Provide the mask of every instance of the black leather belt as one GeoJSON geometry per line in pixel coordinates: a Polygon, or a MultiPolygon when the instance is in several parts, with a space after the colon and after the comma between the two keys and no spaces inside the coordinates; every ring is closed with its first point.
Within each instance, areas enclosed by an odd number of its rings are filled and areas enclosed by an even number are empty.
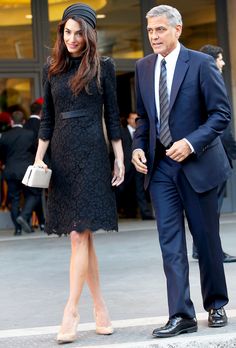
{"type": "Polygon", "coordinates": [[[73,118],[85,116],[88,113],[84,110],[74,110],[76,111],[62,112],[60,114],[63,120],[64,119],[73,118]]]}

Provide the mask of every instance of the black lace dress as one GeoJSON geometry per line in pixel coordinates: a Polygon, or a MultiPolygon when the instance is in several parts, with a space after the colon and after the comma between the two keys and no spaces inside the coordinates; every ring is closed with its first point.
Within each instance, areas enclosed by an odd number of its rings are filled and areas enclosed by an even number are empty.
{"type": "Polygon", "coordinates": [[[68,72],[48,78],[47,74],[48,66],[44,67],[44,99],[43,114],[38,138],[50,141],[52,178],[49,189],[48,196],[45,231],[49,234],[54,233],[60,235],[69,233],[74,230],[82,233],[86,228],[95,231],[99,229],[107,230],[117,230],[117,212],[114,192],[111,183],[111,169],[107,145],[105,141],[102,118],[104,116],[108,136],[110,140],[120,139],[120,123],[116,97],[116,86],[114,65],[112,59],[103,57],[101,61],[101,77],[102,93],[98,90],[95,79],[90,84],[90,95],[83,91],[78,96],[74,96],[71,90],[68,86],[68,82],[78,68],[81,61],[80,58],[72,58],[68,72]]]}

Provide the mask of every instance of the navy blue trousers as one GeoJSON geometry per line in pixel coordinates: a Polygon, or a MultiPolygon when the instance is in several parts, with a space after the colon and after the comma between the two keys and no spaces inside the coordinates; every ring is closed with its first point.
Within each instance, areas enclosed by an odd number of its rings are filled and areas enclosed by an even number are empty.
{"type": "Polygon", "coordinates": [[[191,234],[199,253],[199,261],[201,288],[204,307],[207,311],[212,308],[216,309],[227,304],[228,300],[227,290],[222,259],[222,249],[219,234],[219,220],[217,210],[217,188],[211,190],[203,193],[199,193],[195,192],[189,183],[182,169],[182,165],[163,155],[163,158],[158,160],[150,184],[150,194],[156,217],[165,275],[167,280],[167,288],[169,312],[169,316],[180,315],[186,318],[191,318],[195,317],[195,312],[193,304],[190,297],[189,276],[189,267],[187,254],[185,230],[184,216],[186,216],[191,234]]]}

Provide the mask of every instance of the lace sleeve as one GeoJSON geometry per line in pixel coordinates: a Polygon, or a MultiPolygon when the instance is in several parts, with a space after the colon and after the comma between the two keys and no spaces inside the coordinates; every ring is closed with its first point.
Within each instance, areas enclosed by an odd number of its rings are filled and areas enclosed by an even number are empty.
{"type": "Polygon", "coordinates": [[[102,84],[104,99],[104,117],[105,121],[109,140],[113,140],[122,138],[121,137],[120,122],[118,104],[117,105],[116,84],[115,67],[112,59],[108,57],[103,57],[101,62],[102,76],[102,84]]]}
{"type": "Polygon", "coordinates": [[[40,124],[39,137],[40,139],[45,140],[50,140],[52,136],[54,127],[54,123],[55,115],[53,100],[51,92],[51,84],[48,77],[48,64],[44,66],[43,73],[43,79],[44,95],[43,112],[40,124]]]}

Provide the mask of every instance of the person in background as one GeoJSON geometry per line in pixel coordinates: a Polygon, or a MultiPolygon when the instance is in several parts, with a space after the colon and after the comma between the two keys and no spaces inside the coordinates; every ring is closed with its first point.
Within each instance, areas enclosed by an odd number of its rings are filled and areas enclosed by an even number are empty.
{"type": "Polygon", "coordinates": [[[24,114],[20,111],[15,111],[12,115],[12,128],[9,130],[1,134],[0,141],[0,153],[3,160],[4,167],[3,172],[3,178],[6,180],[8,189],[8,202],[10,205],[11,218],[15,227],[14,235],[18,236],[22,234],[22,227],[25,232],[31,233],[31,229],[27,221],[30,219],[32,213],[32,209],[37,203],[36,198],[32,191],[32,188],[24,186],[21,182],[28,166],[32,163],[34,156],[34,145],[33,147],[34,136],[32,131],[23,128],[24,120],[24,114]],[[24,204],[21,210],[20,208],[20,199],[22,191],[24,196],[24,204]],[[19,216],[21,217],[19,222],[19,216]]]}
{"type": "MultiPolygon", "coordinates": [[[[5,209],[6,205],[6,197],[5,193],[6,189],[5,188],[6,184],[4,180],[3,179],[2,173],[3,169],[3,163],[0,157],[0,208],[5,209]]],[[[0,112],[0,134],[10,129],[11,127],[11,114],[5,111],[1,111],[3,112],[0,112]]],[[[2,155],[3,157],[3,154],[2,155]]]]}
{"type": "Polygon", "coordinates": [[[43,98],[38,98],[32,102],[30,106],[30,115],[26,122],[24,126],[24,128],[29,129],[33,131],[35,136],[35,141],[36,142],[35,146],[37,150],[38,142],[38,134],[40,126],[40,122],[42,114],[42,112],[43,98]]]}
{"type": "Polygon", "coordinates": [[[108,57],[100,57],[98,53],[96,27],[96,13],[89,5],[77,3],[66,8],[58,25],[57,37],[52,56],[44,67],[44,94],[43,115],[41,121],[39,135],[39,142],[34,165],[47,169],[47,165],[43,160],[50,142],[50,158],[52,174],[48,195],[45,228],[46,233],[59,235],[70,235],[71,247],[70,278],[70,287],[68,299],[65,307],[62,322],[57,338],[58,343],[66,343],[75,341],[79,320],[78,305],[85,282],[87,282],[93,299],[95,321],[97,334],[111,335],[113,331],[107,307],[103,298],[100,285],[98,263],[92,233],[100,229],[109,231],[118,229],[118,223],[114,187],[120,185],[124,179],[124,168],[120,126],[119,111],[117,106],[115,68],[112,59],[108,57]],[[103,130],[103,114],[105,119],[108,138],[111,142],[115,157],[113,176],[111,172],[108,149],[103,130]]]}
{"type": "MultiPolygon", "coordinates": [[[[233,163],[232,161],[236,159],[236,142],[232,133],[231,122],[220,136],[222,143],[230,164],[233,169],[233,163]]],[[[216,65],[222,75],[225,64],[223,54],[223,50],[221,47],[212,45],[205,45],[199,49],[200,51],[209,55],[213,57],[215,61],[216,65]]],[[[218,213],[220,218],[220,213],[222,208],[223,202],[224,197],[226,192],[227,180],[219,184],[217,192],[218,200],[218,213]]],[[[223,250],[223,262],[226,263],[236,262],[236,256],[230,255],[223,250]]],[[[198,252],[196,247],[193,242],[192,255],[193,259],[198,259],[198,252]]]]}
{"type": "Polygon", "coordinates": [[[1,112],[0,113],[0,133],[5,132],[5,131],[10,129],[11,127],[11,114],[9,112],[3,111],[1,112]]]}
{"type": "MultiPolygon", "coordinates": [[[[30,112],[31,112],[30,116],[23,127],[26,129],[32,130],[34,134],[34,138],[35,154],[37,149],[38,143],[38,136],[40,125],[40,121],[42,114],[42,112],[43,98],[37,98],[30,106],[30,112]]],[[[38,197],[38,201],[37,205],[34,210],[36,214],[37,217],[40,230],[42,231],[44,230],[45,220],[43,208],[42,201],[44,197],[43,195],[45,194],[43,190],[39,188],[34,188],[35,195],[39,196],[38,197]]],[[[48,159],[46,163],[48,164],[48,159]]]]}
{"type": "Polygon", "coordinates": [[[144,189],[144,176],[142,173],[138,173],[135,168],[131,161],[132,157],[132,145],[133,135],[135,131],[136,126],[135,121],[138,115],[134,112],[130,112],[127,118],[127,125],[121,128],[122,140],[123,147],[124,153],[125,175],[124,181],[121,185],[116,188],[116,192],[117,196],[118,206],[123,215],[121,216],[128,218],[137,218],[137,206],[138,206],[142,220],[152,220],[154,219],[150,202],[148,200],[147,194],[144,189]]]}
{"type": "Polygon", "coordinates": [[[169,319],[166,325],[153,331],[153,337],[171,337],[179,334],[195,332],[198,328],[194,306],[191,300],[189,280],[189,267],[186,241],[184,216],[186,216],[191,234],[198,249],[201,286],[204,308],[208,313],[208,326],[213,328],[227,325],[227,317],[224,307],[228,302],[228,296],[223,264],[221,242],[219,234],[219,217],[217,211],[217,186],[227,179],[232,172],[219,136],[230,122],[231,112],[224,83],[212,57],[186,48],[178,42],[182,32],[182,17],[178,10],[170,6],[162,5],[153,8],[146,14],[148,37],[154,53],[137,61],[136,66],[137,125],[133,142],[133,163],[138,171],[145,174],[145,185],[149,190],[156,217],[165,275],[166,275],[169,312],[169,319]]]}

